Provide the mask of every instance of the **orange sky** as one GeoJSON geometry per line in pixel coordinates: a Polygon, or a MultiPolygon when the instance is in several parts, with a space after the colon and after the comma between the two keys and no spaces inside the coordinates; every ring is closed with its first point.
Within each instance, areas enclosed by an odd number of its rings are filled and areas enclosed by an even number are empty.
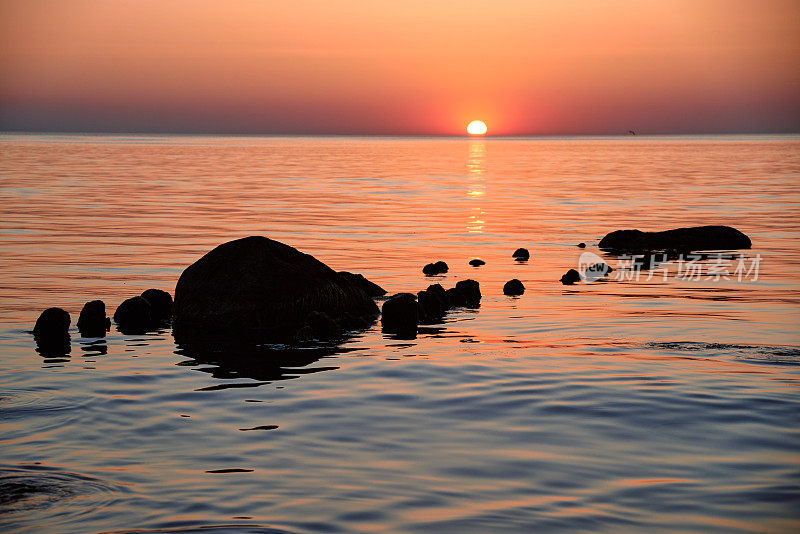
{"type": "Polygon", "coordinates": [[[630,128],[645,133],[800,132],[800,2],[765,0],[405,0],[392,2],[379,0],[0,0],[0,130],[276,133],[460,134],[471,119],[483,119],[494,134],[624,133],[630,128]]]}

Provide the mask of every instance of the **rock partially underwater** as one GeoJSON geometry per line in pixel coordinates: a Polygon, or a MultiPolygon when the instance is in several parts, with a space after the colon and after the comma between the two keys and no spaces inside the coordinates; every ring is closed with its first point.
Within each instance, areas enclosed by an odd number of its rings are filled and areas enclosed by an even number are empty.
{"type": "Polygon", "coordinates": [[[427,276],[432,276],[447,273],[449,268],[446,262],[442,261],[436,261],[438,262],[426,264],[421,271],[427,276]]]}
{"type": "Polygon", "coordinates": [[[525,248],[517,248],[512,255],[512,257],[519,261],[527,261],[530,257],[529,251],[525,248]]]}
{"type": "Polygon", "coordinates": [[[149,302],[141,296],[136,296],[124,300],[117,308],[113,316],[115,322],[122,333],[127,334],[134,334],[143,333],[154,328],[157,324],[153,317],[152,308],[149,302]]]}
{"type": "Polygon", "coordinates": [[[640,252],[662,250],[693,251],[702,250],[721,250],[750,249],[751,241],[749,237],[737,229],[727,226],[702,226],[698,227],[681,228],[657,232],[645,232],[638,230],[616,230],[606,235],[599,243],[598,247],[605,250],[620,251],[633,251],[640,252]]]}
{"type": "Polygon", "coordinates": [[[418,324],[433,324],[441,321],[447,311],[455,307],[470,307],[475,308],[480,306],[481,295],[478,281],[468,279],[457,282],[456,287],[445,290],[440,284],[434,284],[415,295],[411,293],[400,293],[393,296],[383,304],[381,321],[383,332],[402,336],[413,337],[417,334],[418,324]]]}
{"type": "Polygon", "coordinates": [[[83,337],[104,337],[110,326],[110,320],[106,315],[105,303],[101,300],[93,300],[84,304],[79,316],[77,323],[78,329],[83,337]]]}
{"type": "Polygon", "coordinates": [[[565,285],[572,285],[580,281],[581,279],[580,273],[574,269],[569,269],[560,279],[561,283],[565,285]]]}
{"type": "Polygon", "coordinates": [[[311,338],[322,339],[336,337],[349,330],[366,327],[373,322],[378,314],[378,307],[365,289],[366,284],[355,275],[338,273],[320,261],[285,244],[260,236],[252,236],[221,244],[185,269],[177,283],[173,308],[173,329],[176,339],[188,339],[207,336],[220,337],[228,336],[261,342],[291,342],[311,338]]]}
{"type": "Polygon", "coordinates": [[[524,294],[525,288],[523,284],[520,280],[516,279],[512,279],[504,284],[503,291],[504,295],[511,296],[518,296],[524,294]]]}

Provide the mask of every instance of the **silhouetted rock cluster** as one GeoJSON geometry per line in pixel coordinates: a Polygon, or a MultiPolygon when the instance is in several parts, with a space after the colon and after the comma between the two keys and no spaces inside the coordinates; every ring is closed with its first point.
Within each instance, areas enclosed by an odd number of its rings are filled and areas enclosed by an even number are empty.
{"type": "Polygon", "coordinates": [[[700,250],[716,250],[749,249],[752,245],[749,237],[737,229],[727,226],[702,226],[698,227],[681,228],[657,232],[645,232],[638,230],[616,230],[606,235],[599,243],[599,248],[607,250],[638,252],[665,250],[691,251],[700,250]]]}
{"type": "Polygon", "coordinates": [[[363,288],[366,284],[350,275],[341,275],[313,257],[282,243],[260,236],[253,236],[221,244],[185,269],[177,282],[173,312],[173,331],[177,339],[211,335],[236,337],[266,342],[293,342],[311,338],[326,339],[337,337],[343,332],[372,324],[378,313],[377,305],[363,288]]]}
{"type": "Polygon", "coordinates": [[[447,273],[448,271],[448,265],[443,261],[436,261],[438,262],[426,264],[423,268],[422,271],[426,276],[430,276],[447,273]]]}
{"type": "Polygon", "coordinates": [[[432,285],[415,295],[411,293],[399,293],[386,300],[383,305],[381,322],[383,332],[405,336],[416,336],[418,324],[429,324],[439,322],[447,311],[455,307],[476,307],[480,305],[481,294],[478,281],[469,279],[460,281],[452,288],[446,290],[439,284],[432,285]]]}
{"type": "MultiPolygon", "coordinates": [[[[345,271],[337,273],[318,260],[287,245],[261,236],[253,236],[221,244],[185,269],[177,283],[174,302],[169,292],[150,288],[140,295],[126,299],[116,309],[113,317],[122,333],[142,333],[172,323],[176,341],[201,346],[205,339],[226,340],[249,343],[280,342],[294,343],[314,339],[338,339],[355,329],[366,328],[374,322],[380,311],[372,298],[385,295],[386,291],[361,275],[345,271]]],[[[725,226],[705,226],[654,232],[619,230],[609,233],[598,244],[602,250],[643,253],[633,259],[633,269],[651,269],[660,262],[679,257],[691,251],[750,248],[751,240],[739,230],[725,226]]],[[[474,280],[462,280],[449,290],[436,283],[417,293],[398,293],[383,303],[382,330],[390,333],[416,336],[418,325],[438,323],[450,309],[458,307],[479,307],[481,298],[479,283],[474,280]]],[[[70,314],[61,308],[47,308],[37,320],[33,332],[41,354],[69,353],[70,314]]],[[[104,301],[94,299],[84,305],[76,324],[83,337],[103,337],[110,328],[104,301]]],[[[583,274],[585,280],[592,281],[608,275],[614,270],[603,261],[588,266],[583,274]]],[[[511,279],[503,286],[503,294],[513,296],[522,295],[526,289],[519,279],[511,279]]],[[[449,272],[444,260],[424,265],[423,273],[430,276],[449,272]]],[[[570,269],[559,279],[563,285],[573,285],[583,278],[576,269],[570,269]]],[[[511,256],[522,262],[531,258],[528,250],[520,247],[511,256]]],[[[484,265],[484,260],[474,258],[468,262],[473,267],[484,265]]]]}

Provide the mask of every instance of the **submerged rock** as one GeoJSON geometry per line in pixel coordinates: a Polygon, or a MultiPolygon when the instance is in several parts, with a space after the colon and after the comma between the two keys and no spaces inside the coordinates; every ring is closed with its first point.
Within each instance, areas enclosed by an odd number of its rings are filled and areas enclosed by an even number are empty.
{"type": "Polygon", "coordinates": [[[449,269],[447,264],[443,261],[437,261],[436,263],[430,263],[425,265],[422,270],[425,275],[430,276],[447,273],[449,269]]]}
{"type": "Polygon", "coordinates": [[[358,287],[370,297],[377,297],[385,295],[387,292],[380,286],[370,281],[362,275],[345,271],[340,271],[338,274],[344,278],[350,283],[358,287]]]}
{"type": "Polygon", "coordinates": [[[584,274],[584,279],[591,282],[606,276],[615,270],[605,263],[594,263],[586,268],[584,274]]]}
{"type": "Polygon", "coordinates": [[[577,282],[581,279],[580,275],[577,270],[573,269],[569,269],[560,279],[561,283],[565,285],[571,285],[577,282]]]}
{"type": "Polygon", "coordinates": [[[301,330],[322,336],[371,324],[378,313],[378,307],[369,295],[350,277],[341,275],[313,257],[285,244],[260,236],[253,236],[221,244],[185,269],[177,283],[173,308],[173,331],[178,339],[190,336],[232,336],[269,342],[294,341],[301,330]],[[335,322],[337,327],[330,326],[328,319],[335,322]]]}
{"type": "Polygon", "coordinates": [[[419,323],[419,314],[416,296],[410,293],[400,293],[393,296],[384,302],[382,309],[382,315],[381,319],[382,331],[386,333],[406,335],[415,334],[419,323]]]}
{"type": "Polygon", "coordinates": [[[512,255],[512,257],[520,261],[527,260],[529,259],[530,255],[529,251],[527,249],[523,248],[518,248],[512,255]]]}
{"type": "Polygon", "coordinates": [[[83,337],[104,337],[110,326],[110,320],[106,315],[105,303],[101,300],[94,300],[85,303],[81,311],[77,324],[78,329],[83,337]]]}
{"type": "Polygon", "coordinates": [[[521,281],[517,279],[512,279],[505,284],[503,288],[503,294],[510,296],[516,296],[521,295],[525,292],[525,288],[521,281]]]}
{"type": "Polygon", "coordinates": [[[681,228],[657,232],[645,232],[638,230],[616,230],[606,235],[599,243],[600,249],[626,251],[681,250],[685,251],[696,250],[716,250],[747,249],[751,247],[751,241],[749,237],[737,229],[727,226],[703,226],[697,227],[681,228]]]}
{"type": "Polygon", "coordinates": [[[474,267],[478,267],[484,265],[485,265],[486,261],[476,258],[469,261],[469,265],[470,265],[474,267]]]}
{"type": "Polygon", "coordinates": [[[167,322],[171,320],[172,312],[173,300],[170,294],[164,290],[156,289],[148,289],[141,294],[141,297],[148,301],[151,307],[152,319],[156,322],[167,322]]]}
{"type": "Polygon", "coordinates": [[[154,328],[158,323],[153,319],[152,308],[149,302],[141,296],[137,296],[124,300],[117,308],[113,317],[121,332],[125,334],[134,334],[143,333],[154,328]]]}

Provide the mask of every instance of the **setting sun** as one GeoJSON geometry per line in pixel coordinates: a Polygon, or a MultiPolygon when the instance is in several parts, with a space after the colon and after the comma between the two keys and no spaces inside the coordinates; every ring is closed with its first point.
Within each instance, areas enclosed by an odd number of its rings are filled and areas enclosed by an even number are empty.
{"type": "Polygon", "coordinates": [[[467,127],[467,132],[471,135],[484,135],[487,131],[487,127],[485,123],[481,121],[472,121],[467,127]]]}

